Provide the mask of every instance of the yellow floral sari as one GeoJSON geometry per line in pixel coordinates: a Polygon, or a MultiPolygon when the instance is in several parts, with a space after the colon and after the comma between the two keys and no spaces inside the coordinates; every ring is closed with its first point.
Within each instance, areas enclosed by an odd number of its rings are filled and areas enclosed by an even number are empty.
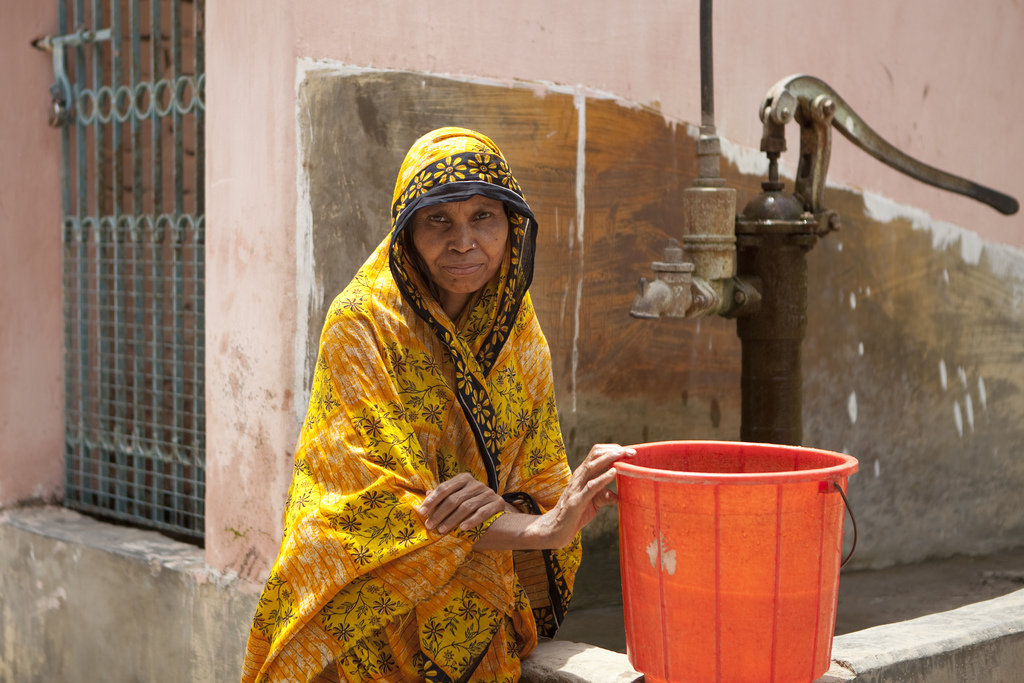
{"type": "Polygon", "coordinates": [[[391,232],[330,307],[323,330],[307,417],[299,439],[285,515],[283,544],[257,606],[244,661],[242,681],[515,681],[520,659],[534,649],[538,636],[552,636],[566,609],[580,555],[579,538],[559,551],[474,551],[472,546],[501,512],[474,529],[443,534],[425,528],[415,510],[430,489],[458,473],[469,472],[524,512],[539,514],[554,505],[570,477],[557,418],[548,348],[527,292],[532,276],[536,221],[498,148],[487,137],[464,129],[444,128],[422,137],[411,149],[401,169],[394,194],[391,232]],[[476,193],[502,200],[509,210],[509,245],[499,272],[453,322],[430,292],[430,284],[407,256],[405,228],[416,209],[446,201],[463,201],[476,193]]]}

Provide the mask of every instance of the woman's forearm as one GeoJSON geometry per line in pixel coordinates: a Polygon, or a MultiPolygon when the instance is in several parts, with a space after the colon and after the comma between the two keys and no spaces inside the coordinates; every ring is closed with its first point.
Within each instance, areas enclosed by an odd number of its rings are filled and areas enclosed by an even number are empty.
{"type": "Polygon", "coordinates": [[[550,513],[535,515],[516,512],[507,512],[496,519],[474,545],[474,550],[536,550],[563,547],[565,543],[559,545],[550,513]]]}

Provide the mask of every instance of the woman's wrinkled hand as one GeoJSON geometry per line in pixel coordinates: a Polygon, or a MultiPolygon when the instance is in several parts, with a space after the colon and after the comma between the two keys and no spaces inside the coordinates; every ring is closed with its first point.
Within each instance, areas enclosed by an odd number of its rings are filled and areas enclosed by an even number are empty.
{"type": "Polygon", "coordinates": [[[476,479],[468,473],[463,472],[443,482],[429,492],[417,510],[422,518],[427,529],[435,529],[444,535],[457,527],[467,530],[477,526],[499,512],[510,510],[505,501],[485,484],[476,479]]]}
{"type": "Polygon", "coordinates": [[[555,507],[545,514],[549,548],[562,548],[573,540],[578,532],[593,519],[601,508],[617,503],[618,495],[608,488],[615,479],[615,471],[612,465],[616,461],[634,456],[637,451],[615,444],[598,444],[593,446],[588,455],[575,471],[555,507]]]}

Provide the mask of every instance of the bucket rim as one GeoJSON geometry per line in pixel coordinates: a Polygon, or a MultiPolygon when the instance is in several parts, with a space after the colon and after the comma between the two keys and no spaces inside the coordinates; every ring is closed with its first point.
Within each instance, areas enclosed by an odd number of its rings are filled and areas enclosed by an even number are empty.
{"type": "Polygon", "coordinates": [[[797,454],[811,454],[829,456],[837,459],[837,464],[824,468],[770,472],[727,473],[674,471],[641,466],[622,460],[613,463],[617,478],[621,476],[645,480],[694,484],[773,484],[844,480],[859,470],[859,462],[855,457],[834,451],[800,446],[737,441],[696,440],[671,440],[628,445],[639,453],[650,447],[672,445],[692,447],[710,447],[734,450],[745,447],[778,449],[797,454]]]}

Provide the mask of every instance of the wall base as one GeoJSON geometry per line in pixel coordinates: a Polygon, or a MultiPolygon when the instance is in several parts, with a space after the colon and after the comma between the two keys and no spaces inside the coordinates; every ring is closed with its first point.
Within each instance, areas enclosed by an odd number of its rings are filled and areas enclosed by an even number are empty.
{"type": "Polygon", "coordinates": [[[0,512],[0,683],[127,681],[146,682],[183,681],[238,681],[243,653],[260,586],[215,571],[205,564],[202,550],[152,532],[108,524],[60,507],[33,507],[0,512]]]}

